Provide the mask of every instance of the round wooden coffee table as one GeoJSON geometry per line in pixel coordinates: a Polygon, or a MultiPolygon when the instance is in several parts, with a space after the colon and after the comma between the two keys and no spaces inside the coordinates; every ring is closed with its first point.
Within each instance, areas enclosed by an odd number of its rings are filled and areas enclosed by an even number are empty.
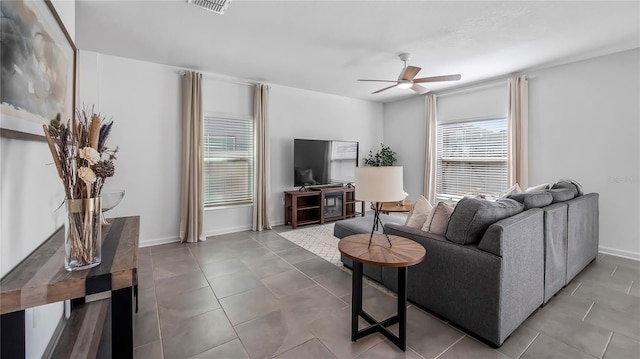
{"type": "Polygon", "coordinates": [[[427,254],[423,246],[416,242],[399,236],[390,235],[391,248],[384,234],[374,234],[369,249],[369,234],[359,234],[346,237],[340,240],[338,247],[340,252],[353,261],[352,270],[352,322],[351,339],[354,341],[370,334],[377,332],[381,333],[402,350],[406,351],[406,317],[407,295],[406,287],[407,273],[407,267],[413,265],[421,263],[427,254]],[[398,267],[398,292],[397,315],[379,322],[372,317],[362,309],[362,294],[363,264],[387,267],[398,267]],[[365,319],[371,326],[362,330],[358,330],[358,317],[365,319]],[[398,322],[399,325],[397,337],[386,328],[398,322]]]}

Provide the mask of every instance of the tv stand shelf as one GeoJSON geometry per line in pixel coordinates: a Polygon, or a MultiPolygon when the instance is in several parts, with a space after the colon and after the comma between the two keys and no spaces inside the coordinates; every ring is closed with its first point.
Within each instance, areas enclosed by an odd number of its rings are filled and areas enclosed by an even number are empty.
{"type": "Polygon", "coordinates": [[[307,189],[306,191],[285,191],[285,225],[291,224],[294,229],[298,226],[317,223],[322,224],[326,222],[340,220],[357,216],[358,215],[364,216],[364,202],[355,200],[355,188],[339,187],[320,187],[307,189]],[[360,211],[358,211],[357,202],[361,202],[360,211]]]}

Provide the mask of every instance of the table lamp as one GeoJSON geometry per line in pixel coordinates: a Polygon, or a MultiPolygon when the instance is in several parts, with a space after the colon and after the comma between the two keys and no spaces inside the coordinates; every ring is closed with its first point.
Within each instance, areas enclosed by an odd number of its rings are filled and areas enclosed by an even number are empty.
{"type": "Polygon", "coordinates": [[[369,242],[369,248],[374,233],[380,223],[382,227],[383,231],[391,247],[391,242],[380,219],[381,206],[383,202],[392,202],[401,200],[405,197],[403,187],[403,167],[399,166],[384,166],[380,167],[356,167],[355,174],[355,198],[359,201],[367,201],[375,203],[374,211],[374,219],[369,242]]]}

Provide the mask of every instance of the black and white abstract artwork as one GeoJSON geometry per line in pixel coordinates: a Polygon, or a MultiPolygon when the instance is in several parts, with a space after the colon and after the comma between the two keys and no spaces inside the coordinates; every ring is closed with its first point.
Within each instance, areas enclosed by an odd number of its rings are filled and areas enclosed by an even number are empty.
{"type": "Polygon", "coordinates": [[[0,97],[0,128],[29,134],[43,135],[42,125],[47,123],[59,114],[64,122],[72,117],[74,109],[75,58],[76,50],[49,2],[48,1],[0,1],[0,54],[1,58],[0,67],[1,72],[0,97]]]}

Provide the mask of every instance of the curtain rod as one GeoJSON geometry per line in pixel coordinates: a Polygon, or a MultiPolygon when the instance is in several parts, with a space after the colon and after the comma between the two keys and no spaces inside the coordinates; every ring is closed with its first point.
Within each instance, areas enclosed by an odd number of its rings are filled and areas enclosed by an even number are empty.
{"type": "MultiPolygon", "coordinates": [[[[246,81],[236,80],[230,79],[206,73],[202,73],[204,77],[217,80],[226,82],[231,83],[243,85],[252,86],[253,86],[260,83],[256,82],[246,81]]],[[[180,70],[179,73],[182,76],[186,74],[187,70],[180,70]]]]}
{"type": "Polygon", "coordinates": [[[513,74],[506,77],[494,79],[479,83],[474,84],[464,87],[455,88],[448,91],[444,90],[440,93],[436,91],[436,97],[444,97],[457,94],[475,91],[476,90],[507,84],[510,77],[517,76],[522,76],[528,79],[533,79],[537,77],[537,75],[513,74]]]}
{"type": "Polygon", "coordinates": [[[436,97],[445,97],[462,93],[470,92],[481,89],[493,87],[496,87],[500,85],[506,85],[508,81],[508,78],[502,78],[500,79],[494,80],[487,82],[480,83],[473,85],[458,88],[447,91],[445,90],[442,92],[436,92],[436,97]]]}

